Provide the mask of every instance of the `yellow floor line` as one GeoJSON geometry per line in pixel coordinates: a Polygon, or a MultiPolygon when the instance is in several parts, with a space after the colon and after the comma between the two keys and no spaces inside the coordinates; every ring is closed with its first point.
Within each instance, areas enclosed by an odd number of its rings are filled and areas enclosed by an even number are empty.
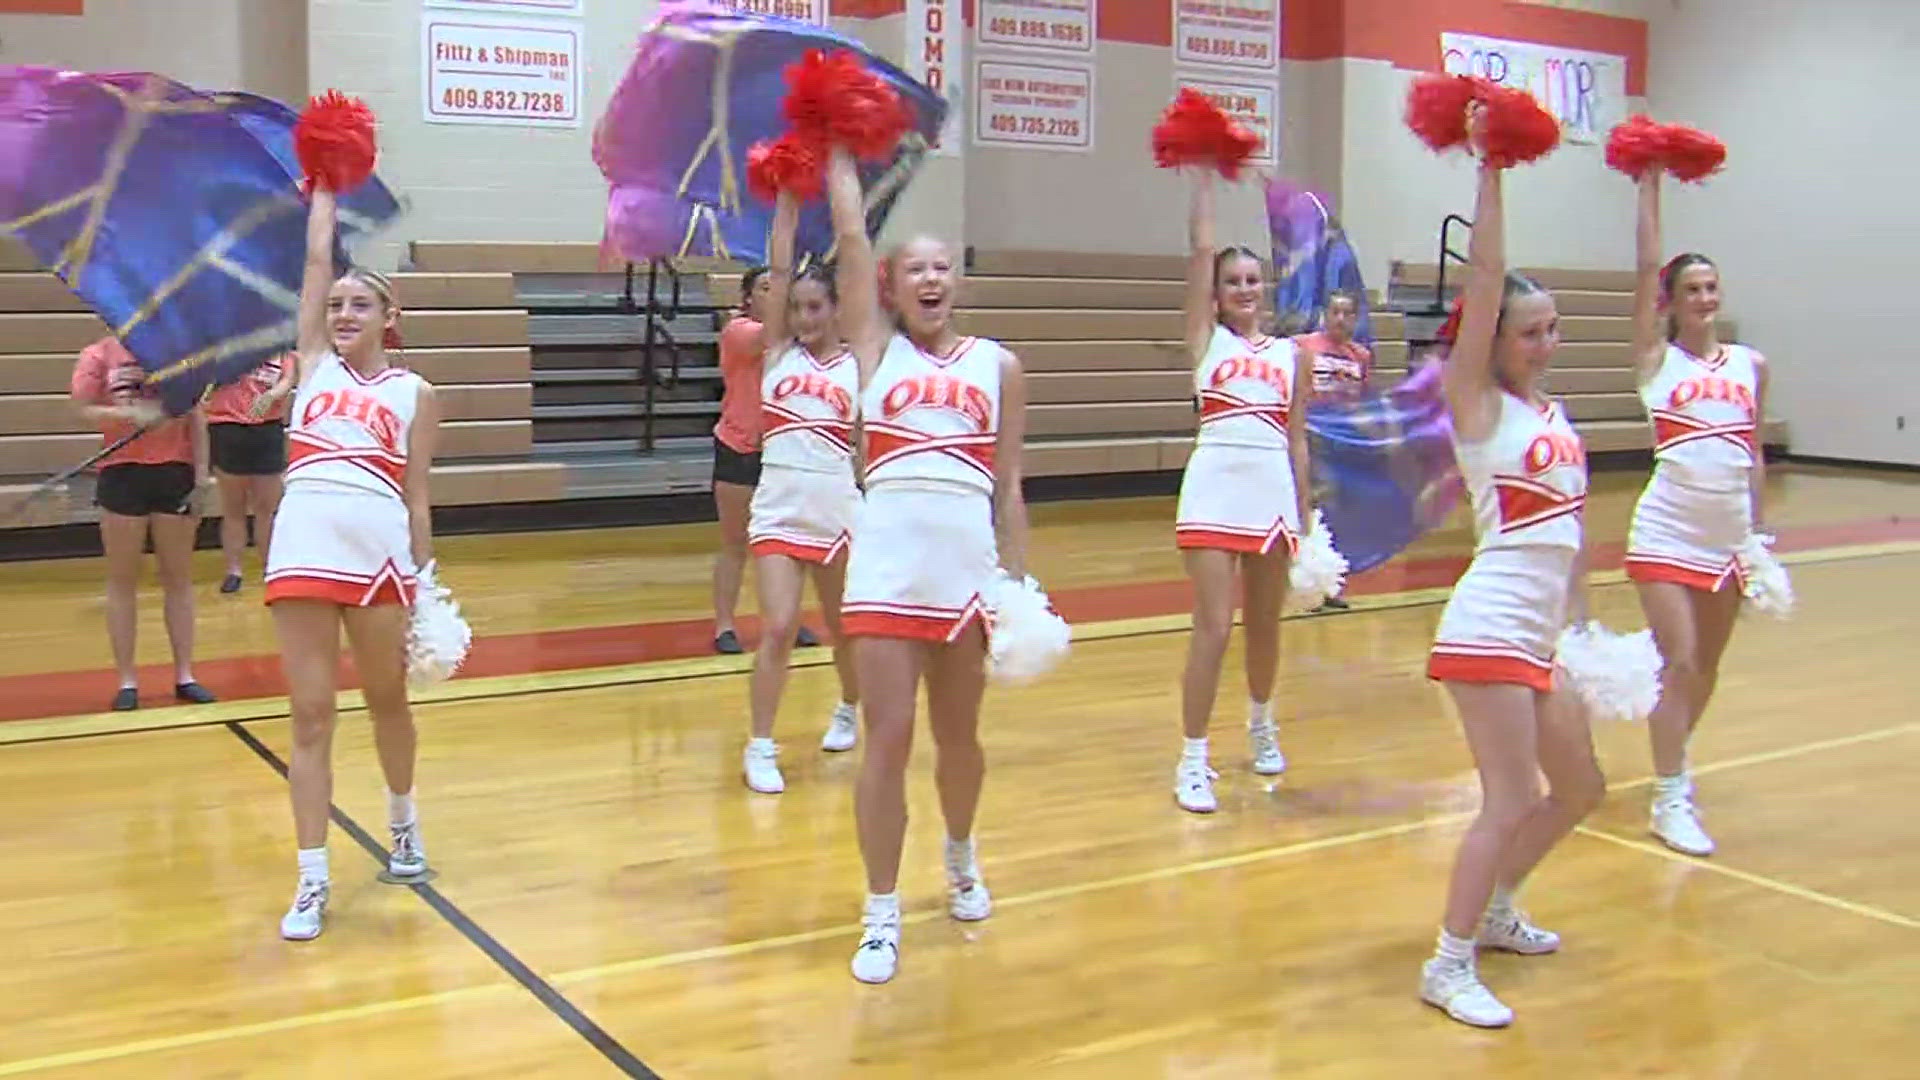
{"type": "MultiPolygon", "coordinates": [[[[518,987],[501,983],[292,1016],[258,1023],[190,1032],[0,1064],[0,1077],[78,1065],[469,1000],[511,995],[518,987]]],[[[1005,910],[1134,885],[1339,848],[1468,821],[1473,812],[1455,812],[1421,819],[997,898],[995,907],[1005,910]]],[[[743,956],[801,944],[854,937],[858,929],[849,923],[811,930],[627,960],[555,974],[546,980],[555,987],[567,987],[661,968],[743,956]]],[[[1709,870],[1816,903],[1909,928],[1920,928],[1920,922],[1877,908],[1854,903],[1705,860],[1694,859],[1581,826],[1581,833],[1709,870]]],[[[1693,770],[1700,775],[1920,732],[1920,723],[1910,723],[1702,764],[1693,770]]],[[[902,924],[915,925],[945,919],[945,910],[934,908],[904,914],[902,924]]],[[[1615,790],[1648,786],[1655,779],[1651,775],[1609,785],[1615,790]]]]}
{"type": "MultiPolygon", "coordinates": [[[[454,680],[413,693],[414,704],[448,703],[540,693],[574,691],[744,673],[752,669],[752,655],[697,657],[525,674],[454,680]]],[[[285,719],[289,715],[286,697],[268,697],[200,706],[180,706],[133,713],[109,712],[0,723],[0,746],[17,743],[206,726],[225,722],[285,719]]],[[[1090,622],[1074,626],[1074,641],[1096,641],[1188,631],[1192,623],[1189,613],[1090,622]]],[[[1920,553],[1920,540],[1835,547],[1783,554],[1780,561],[1787,564],[1812,564],[1920,553]]],[[[1442,603],[1451,593],[1451,587],[1434,587],[1350,598],[1351,612],[1401,609],[1442,603]]],[[[793,656],[792,668],[810,668],[831,664],[830,650],[820,649],[793,656]]],[[[1588,581],[1593,588],[1625,584],[1623,571],[1596,571],[1588,581]]],[[[343,713],[365,708],[358,691],[342,691],[338,707],[343,713]]],[[[1305,612],[1288,618],[1327,617],[1305,612]]]]}
{"type": "Polygon", "coordinates": [[[1631,839],[1583,825],[1575,829],[1579,834],[1673,861],[1691,868],[1719,874],[1792,897],[1908,929],[1920,929],[1920,921],[1875,906],[1859,903],[1748,871],[1741,870],[1710,858],[1700,858],[1675,852],[1659,844],[1631,839]]]}
{"type": "Polygon", "coordinates": [[[142,1054],[163,1052],[203,1044],[267,1034],[336,1022],[388,1014],[454,1002],[509,996],[522,990],[516,984],[500,983],[297,1015],[266,1021],[151,1038],[9,1062],[0,1062],[0,1078],[50,1069],[74,1067],[142,1054]]]}

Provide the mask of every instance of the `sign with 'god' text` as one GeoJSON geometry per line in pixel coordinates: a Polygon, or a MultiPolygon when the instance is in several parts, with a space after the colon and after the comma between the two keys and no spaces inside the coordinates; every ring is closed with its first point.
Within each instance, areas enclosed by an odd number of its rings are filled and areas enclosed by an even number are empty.
{"type": "Polygon", "coordinates": [[[1603,142],[1612,128],[1626,119],[1628,108],[1626,85],[1627,58],[1617,55],[1449,32],[1441,35],[1442,70],[1450,74],[1471,74],[1501,85],[1526,90],[1560,121],[1565,142],[1595,146],[1603,142]]]}

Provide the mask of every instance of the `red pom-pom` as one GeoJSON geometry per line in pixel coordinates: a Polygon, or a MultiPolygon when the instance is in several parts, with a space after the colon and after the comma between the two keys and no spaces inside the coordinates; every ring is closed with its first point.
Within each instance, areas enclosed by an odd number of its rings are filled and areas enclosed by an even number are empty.
{"type": "Polygon", "coordinates": [[[1664,164],[1669,173],[1683,182],[1698,182],[1720,170],[1726,160],[1727,150],[1723,142],[1703,131],[1682,125],[1667,125],[1664,129],[1664,164]]]}
{"type": "Polygon", "coordinates": [[[1611,129],[1605,149],[1605,158],[1607,166],[1638,181],[1649,170],[1659,166],[1665,153],[1666,129],[1643,114],[1637,114],[1611,129]]]}
{"type": "Polygon", "coordinates": [[[332,90],[312,99],[294,127],[296,155],[310,185],[317,185],[337,193],[349,192],[365,182],[373,173],[376,158],[375,119],[370,109],[361,101],[332,90]]]}
{"type": "Polygon", "coordinates": [[[801,203],[819,198],[824,190],[823,159],[817,148],[791,131],[775,140],[757,142],[747,154],[747,179],[750,191],[758,198],[767,202],[776,202],[779,192],[786,191],[801,203]]]}
{"type": "Polygon", "coordinates": [[[1409,90],[1404,119],[1410,130],[1433,151],[1440,152],[1465,143],[1468,137],[1468,110],[1471,103],[1480,97],[1484,82],[1469,77],[1429,73],[1417,76],[1409,90]]]}
{"type": "Polygon", "coordinates": [[[1156,163],[1161,168],[1174,168],[1195,165],[1216,169],[1228,180],[1236,179],[1242,168],[1259,148],[1259,138],[1243,126],[1235,123],[1206,95],[1190,87],[1181,90],[1152,132],[1152,146],[1156,163]]]}
{"type": "Polygon", "coordinates": [[[1496,168],[1509,168],[1515,165],[1529,163],[1543,157],[1559,144],[1561,132],[1557,119],[1526,91],[1490,85],[1482,94],[1485,110],[1482,127],[1479,133],[1480,148],[1483,159],[1496,168]]]}
{"type": "Polygon", "coordinates": [[[888,161],[913,124],[912,114],[897,92],[882,79],[864,67],[854,53],[842,50],[829,54],[815,48],[787,68],[785,75],[790,90],[783,104],[784,115],[801,137],[822,145],[844,147],[856,157],[868,161],[888,161]]]}

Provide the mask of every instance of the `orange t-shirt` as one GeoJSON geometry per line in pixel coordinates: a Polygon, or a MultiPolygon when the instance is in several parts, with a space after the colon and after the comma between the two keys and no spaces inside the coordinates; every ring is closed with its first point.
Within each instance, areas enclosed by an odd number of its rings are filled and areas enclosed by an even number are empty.
{"type": "Polygon", "coordinates": [[[255,402],[276,384],[282,372],[282,359],[277,357],[265,362],[260,366],[234,382],[213,391],[202,407],[208,423],[256,424],[281,421],[286,415],[291,395],[284,399],[264,417],[255,418],[251,411],[255,402]]]}
{"type": "MultiPolygon", "coordinates": [[[[117,339],[105,338],[82,350],[73,372],[71,385],[72,397],[76,402],[91,405],[108,405],[142,395],[140,391],[114,390],[116,386],[130,386],[143,374],[137,362],[117,339]]],[[[122,464],[146,464],[193,463],[191,416],[166,420],[98,463],[99,468],[122,464]]],[[[122,421],[108,421],[100,425],[104,447],[133,432],[136,426],[122,421]]]]}
{"type": "Polygon", "coordinates": [[[1336,345],[1321,331],[1295,337],[1296,347],[1307,355],[1311,365],[1313,391],[1317,394],[1356,391],[1362,388],[1370,373],[1372,358],[1370,350],[1351,340],[1343,346],[1336,345]]]}
{"type": "Polygon", "coordinates": [[[724,383],[720,417],[714,431],[717,438],[734,451],[744,454],[759,452],[761,446],[762,420],[761,386],[764,354],[764,330],[760,322],[744,318],[734,318],[723,329],[719,338],[719,362],[724,383]]]}

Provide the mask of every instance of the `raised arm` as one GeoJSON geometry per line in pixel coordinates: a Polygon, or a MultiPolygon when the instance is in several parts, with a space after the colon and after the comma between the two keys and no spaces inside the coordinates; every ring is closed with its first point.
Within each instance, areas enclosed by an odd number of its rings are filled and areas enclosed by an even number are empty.
{"type": "Polygon", "coordinates": [[[1638,181],[1638,204],[1636,224],[1636,286],[1634,295],[1632,361],[1637,383],[1644,383],[1657,372],[1663,358],[1666,342],[1661,313],[1661,237],[1659,181],[1658,170],[1650,170],[1638,181]]]}
{"type": "Polygon", "coordinates": [[[1189,233],[1190,247],[1187,270],[1187,286],[1185,302],[1185,341],[1189,362],[1197,365],[1206,352],[1216,321],[1214,298],[1214,182],[1211,173],[1196,171],[1192,180],[1189,217],[1189,233]]]}
{"type": "Polygon", "coordinates": [[[1310,527],[1312,504],[1312,480],[1307,413],[1313,392],[1312,357],[1292,340],[1285,346],[1294,350],[1295,371],[1288,420],[1289,455],[1296,494],[1299,526],[1303,534],[1310,527]]]}
{"type": "Polygon", "coordinates": [[[839,296],[838,317],[842,337],[856,355],[864,386],[878,365],[890,333],[880,302],[876,259],[866,229],[865,205],[860,180],[852,158],[844,148],[834,147],[827,168],[827,193],[835,239],[836,261],[836,285],[839,296]]]}
{"type": "Polygon", "coordinates": [[[415,412],[409,433],[408,457],[403,480],[404,499],[409,515],[410,549],[416,568],[425,567],[433,557],[431,507],[429,479],[438,441],[439,409],[434,388],[423,380],[420,384],[415,412]]]}
{"type": "Polygon", "coordinates": [[[307,233],[307,247],[298,310],[294,385],[303,385],[317,362],[331,347],[327,323],[329,295],[334,279],[333,249],[336,225],[336,196],[328,189],[316,187],[311,197],[307,233]]]}
{"type": "Polygon", "coordinates": [[[760,312],[765,351],[770,352],[783,348],[789,338],[786,323],[789,297],[793,281],[795,240],[799,216],[799,206],[791,194],[783,190],[778,195],[769,246],[768,270],[769,290],[760,312]]]}
{"type": "Polygon", "coordinates": [[[1496,383],[1492,367],[1492,356],[1503,295],[1505,274],[1504,231],[1501,170],[1483,163],[1480,168],[1474,220],[1469,247],[1469,274],[1463,289],[1462,315],[1443,374],[1443,384],[1450,408],[1455,432],[1464,442],[1478,442],[1489,436],[1497,417],[1496,383]]]}
{"type": "Polygon", "coordinates": [[[1024,479],[1023,456],[1026,429],[1027,399],[1023,370],[1017,356],[1003,349],[1000,364],[1000,415],[995,451],[995,508],[994,521],[999,563],[1010,577],[1021,581],[1026,575],[1026,554],[1028,538],[1028,522],[1023,489],[1024,479]]]}

